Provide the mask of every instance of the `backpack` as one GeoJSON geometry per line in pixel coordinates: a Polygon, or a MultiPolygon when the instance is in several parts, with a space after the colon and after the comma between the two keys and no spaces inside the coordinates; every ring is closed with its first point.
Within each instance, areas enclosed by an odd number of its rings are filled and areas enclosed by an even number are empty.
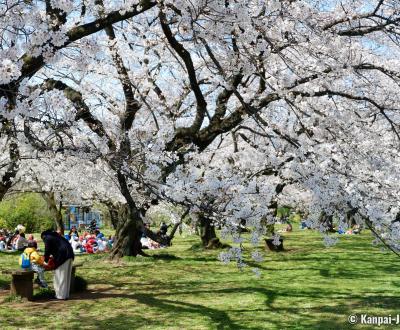
{"type": "Polygon", "coordinates": [[[31,266],[30,255],[32,254],[28,254],[24,252],[24,253],[21,254],[20,259],[21,268],[25,269],[29,269],[31,266]]]}

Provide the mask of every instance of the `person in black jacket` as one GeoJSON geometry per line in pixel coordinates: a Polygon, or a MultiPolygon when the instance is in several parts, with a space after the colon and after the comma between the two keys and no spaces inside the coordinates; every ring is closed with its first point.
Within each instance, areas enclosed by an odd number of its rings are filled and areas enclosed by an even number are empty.
{"type": "Polygon", "coordinates": [[[44,258],[45,266],[48,262],[51,255],[52,256],[55,264],[54,282],[54,287],[57,299],[68,299],[70,290],[72,263],[74,258],[74,254],[70,243],[63,237],[51,230],[42,232],[41,237],[45,244],[45,249],[44,258]]]}

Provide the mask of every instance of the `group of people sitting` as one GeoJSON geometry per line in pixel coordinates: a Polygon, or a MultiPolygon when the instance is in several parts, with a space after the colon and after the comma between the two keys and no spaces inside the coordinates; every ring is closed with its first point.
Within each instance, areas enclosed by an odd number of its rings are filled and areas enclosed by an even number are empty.
{"type": "Polygon", "coordinates": [[[25,232],[26,228],[22,225],[18,225],[14,231],[9,231],[6,229],[0,229],[0,251],[24,251],[30,242],[34,245],[35,243],[37,248],[37,243],[32,234],[26,236],[25,232]]]}
{"type": "MultiPolygon", "coordinates": [[[[114,239],[111,235],[107,239],[99,229],[95,229],[92,233],[86,231],[79,233],[75,225],[73,226],[67,235],[63,235],[61,231],[57,231],[58,234],[65,237],[71,245],[74,253],[90,253],[88,254],[110,251],[113,245],[114,239]]],[[[19,251],[23,252],[27,247],[35,247],[37,250],[37,242],[32,234],[26,235],[24,226],[18,225],[14,232],[6,229],[0,229],[0,251],[19,251]]]]}
{"type": "MultiPolygon", "coordinates": [[[[17,251],[24,252],[20,255],[19,262],[20,266],[24,268],[28,268],[32,270],[37,273],[37,277],[35,281],[37,283],[42,287],[47,288],[47,284],[44,277],[44,272],[47,269],[44,265],[44,257],[40,256],[38,252],[38,244],[33,235],[32,234],[26,235],[25,233],[26,229],[23,225],[18,225],[14,231],[10,231],[6,229],[0,229],[0,251],[6,252],[10,252],[17,251]]],[[[48,263],[46,266],[49,267],[48,263]]]]}
{"type": "MultiPolygon", "coordinates": [[[[68,234],[64,234],[60,231],[56,232],[61,236],[62,236],[70,243],[74,253],[86,253],[91,254],[96,253],[107,252],[111,250],[114,242],[114,237],[110,235],[108,238],[97,228],[92,223],[90,228],[87,228],[83,231],[79,231],[76,226],[72,226],[68,234]]],[[[37,249],[37,243],[32,234],[26,235],[24,226],[18,225],[16,229],[12,232],[5,229],[0,230],[0,251],[19,251],[23,252],[27,247],[37,249]]],[[[163,245],[147,237],[146,230],[142,233],[141,241],[142,248],[146,249],[156,249],[164,247],[163,245]]],[[[162,222],[160,228],[157,232],[157,235],[161,237],[165,237],[170,226],[162,222]]],[[[149,225],[144,225],[149,229],[149,225]]]]}
{"type": "Polygon", "coordinates": [[[359,234],[360,234],[362,229],[360,225],[356,224],[346,230],[339,228],[337,232],[340,234],[352,235],[359,234]]]}
{"type": "Polygon", "coordinates": [[[105,236],[99,229],[95,229],[92,233],[85,231],[83,233],[79,233],[78,229],[73,225],[70,231],[65,237],[70,243],[75,254],[76,253],[87,253],[91,254],[96,253],[106,252],[110,251],[113,245],[114,239],[111,235],[107,239],[105,236]]]}
{"type": "MultiPolygon", "coordinates": [[[[150,230],[150,228],[149,224],[145,224],[145,228],[144,232],[142,232],[141,240],[140,241],[143,249],[157,249],[167,247],[153,240],[146,235],[146,229],[150,230]]],[[[166,223],[162,222],[160,226],[160,228],[156,234],[160,237],[163,238],[167,236],[167,232],[170,225],[166,225],[166,223]]]]}

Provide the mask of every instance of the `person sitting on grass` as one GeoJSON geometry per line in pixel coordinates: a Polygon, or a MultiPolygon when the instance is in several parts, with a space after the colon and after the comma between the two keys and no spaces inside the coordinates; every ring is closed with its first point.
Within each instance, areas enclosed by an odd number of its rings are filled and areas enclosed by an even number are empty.
{"type": "Polygon", "coordinates": [[[31,240],[35,246],[34,245],[35,249],[39,250],[38,249],[37,241],[35,239],[33,234],[29,234],[27,240],[28,240],[28,244],[27,242],[28,245],[31,240]]]}
{"type": "Polygon", "coordinates": [[[96,237],[90,236],[86,241],[86,245],[85,243],[84,247],[87,253],[92,254],[96,252],[98,248],[97,242],[95,238],[96,237]]]}
{"type": "Polygon", "coordinates": [[[102,239],[104,236],[104,234],[100,232],[101,231],[97,229],[94,231],[94,235],[95,234],[97,239],[102,239]]]}
{"type": "Polygon", "coordinates": [[[361,233],[361,229],[360,225],[356,224],[355,224],[352,229],[354,235],[355,234],[359,234],[361,233]]]}
{"type": "MultiPolygon", "coordinates": [[[[46,280],[45,282],[44,274],[45,268],[44,270],[43,264],[44,262],[43,257],[40,256],[36,249],[35,244],[36,246],[35,241],[29,241],[28,243],[28,247],[25,249],[23,253],[28,256],[29,256],[30,262],[31,264],[30,269],[36,273],[37,273],[37,278],[34,282],[40,285],[40,287],[47,288],[48,286],[46,280]]],[[[22,255],[20,258],[20,266],[22,263],[22,255]]]]}
{"type": "Polygon", "coordinates": [[[77,235],[72,235],[70,241],[69,241],[74,252],[75,253],[80,253],[81,251],[81,246],[82,246],[77,235]]]}
{"type": "Polygon", "coordinates": [[[79,236],[79,233],[75,225],[73,226],[72,226],[70,231],[69,234],[70,238],[74,235],[79,236]]]}
{"type": "Polygon", "coordinates": [[[16,250],[16,243],[19,237],[19,232],[17,229],[14,234],[10,235],[8,240],[7,245],[12,250],[16,250]]]}
{"type": "Polygon", "coordinates": [[[105,238],[98,238],[97,241],[98,251],[96,252],[105,252],[107,248],[107,243],[105,238]]]}
{"type": "Polygon", "coordinates": [[[114,237],[112,237],[111,234],[108,238],[107,243],[107,249],[110,250],[112,249],[114,241],[114,237]]]}
{"type": "Polygon", "coordinates": [[[20,233],[18,238],[15,244],[16,248],[16,250],[20,251],[24,251],[27,246],[28,242],[26,238],[24,233],[20,233]]]}

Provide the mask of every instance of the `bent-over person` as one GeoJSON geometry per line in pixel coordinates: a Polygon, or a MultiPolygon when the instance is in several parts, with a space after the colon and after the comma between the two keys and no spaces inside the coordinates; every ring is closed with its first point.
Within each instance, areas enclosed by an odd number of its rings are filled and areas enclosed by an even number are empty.
{"type": "Polygon", "coordinates": [[[71,279],[72,266],[74,255],[71,245],[66,239],[55,232],[50,230],[42,232],[41,237],[44,242],[45,246],[44,260],[46,265],[48,263],[50,256],[53,256],[55,266],[54,277],[54,287],[57,299],[62,299],[64,300],[69,298],[71,279]]]}

